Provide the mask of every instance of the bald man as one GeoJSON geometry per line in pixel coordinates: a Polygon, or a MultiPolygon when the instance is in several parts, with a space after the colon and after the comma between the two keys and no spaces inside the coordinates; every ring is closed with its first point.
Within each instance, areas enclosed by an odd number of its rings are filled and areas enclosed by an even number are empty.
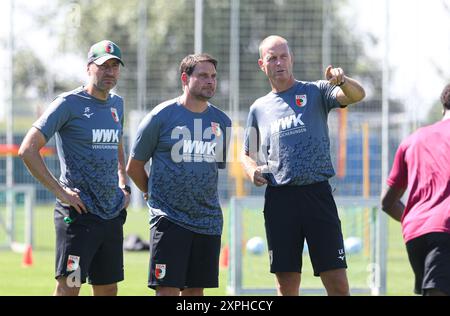
{"type": "Polygon", "coordinates": [[[293,76],[293,56],[286,39],[273,35],[262,40],[259,48],[260,56],[258,63],[260,68],[269,79],[271,90],[268,94],[256,100],[251,107],[248,117],[243,159],[243,165],[250,180],[257,186],[266,186],[264,213],[270,260],[270,271],[276,275],[278,295],[298,295],[301,278],[303,244],[306,238],[315,276],[320,276],[328,295],[349,295],[349,287],[346,272],[347,268],[342,233],[336,206],[328,179],[335,175],[330,156],[330,143],[327,123],[328,113],[334,108],[345,108],[347,105],[361,101],[365,96],[364,88],[355,80],[345,75],[343,69],[328,66],[325,71],[325,80],[310,82],[298,81],[293,76]]]}

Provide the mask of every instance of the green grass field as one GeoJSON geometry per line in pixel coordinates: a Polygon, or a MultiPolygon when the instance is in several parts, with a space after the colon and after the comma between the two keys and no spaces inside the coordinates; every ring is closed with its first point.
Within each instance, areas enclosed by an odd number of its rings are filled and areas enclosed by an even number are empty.
{"type": "MultiPolygon", "coordinates": [[[[54,277],[54,242],[55,238],[52,206],[39,206],[35,210],[35,246],[33,250],[33,265],[29,267],[22,267],[22,255],[8,250],[0,250],[0,295],[51,295],[55,284],[54,277]]],[[[389,240],[387,278],[387,295],[412,295],[413,277],[401,236],[399,223],[389,220],[389,240]]],[[[148,263],[149,256],[147,252],[125,252],[125,280],[119,284],[119,295],[154,295],[154,291],[146,288],[148,263]]],[[[243,264],[244,268],[244,277],[243,284],[247,287],[273,287],[274,278],[268,271],[268,256],[256,256],[244,254],[243,264]]],[[[127,222],[124,228],[126,234],[134,233],[148,240],[148,216],[145,210],[135,211],[131,210],[128,214],[127,222]]],[[[351,285],[356,286],[364,282],[368,275],[364,271],[366,264],[359,256],[347,258],[349,266],[348,274],[351,285]]],[[[304,267],[302,278],[302,286],[309,287],[321,287],[320,279],[312,276],[308,255],[303,257],[304,267]]],[[[205,289],[205,295],[227,296],[226,290],[228,274],[228,269],[220,268],[220,287],[216,289],[205,289]]],[[[250,218],[245,218],[245,222],[254,227],[256,222],[262,223],[262,213],[254,211],[250,218]]],[[[222,244],[226,246],[228,238],[227,211],[225,211],[225,224],[222,244]]],[[[90,295],[90,286],[84,285],[81,291],[81,295],[90,295]]],[[[256,234],[264,235],[262,231],[249,231],[245,237],[256,234]]],[[[4,235],[0,234],[0,241],[4,240],[4,235]]]]}

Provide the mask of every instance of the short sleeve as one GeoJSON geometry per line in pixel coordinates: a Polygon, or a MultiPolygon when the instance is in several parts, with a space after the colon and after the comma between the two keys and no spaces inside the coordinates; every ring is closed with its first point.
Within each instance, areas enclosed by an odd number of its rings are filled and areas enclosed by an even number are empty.
{"type": "Polygon", "coordinates": [[[227,116],[225,119],[225,132],[223,146],[223,161],[217,163],[219,169],[225,169],[226,167],[226,160],[229,150],[230,142],[232,135],[232,121],[227,116]]]}
{"type": "Polygon", "coordinates": [[[244,151],[246,155],[252,155],[257,153],[259,146],[259,130],[257,120],[255,114],[254,108],[252,107],[251,106],[250,111],[248,117],[245,131],[244,142],[244,151]]]}
{"type": "Polygon", "coordinates": [[[387,184],[391,187],[402,189],[407,189],[408,176],[407,169],[407,164],[405,160],[405,155],[407,147],[405,143],[402,143],[399,147],[396,153],[391,171],[387,180],[387,184]]]}
{"type": "Polygon", "coordinates": [[[334,108],[345,107],[338,102],[337,98],[337,94],[339,90],[338,86],[332,85],[327,81],[323,80],[319,80],[318,83],[319,89],[321,93],[323,101],[327,111],[328,112],[334,108]]]}
{"type": "Polygon", "coordinates": [[[133,144],[130,156],[137,160],[144,161],[148,161],[152,157],[157,146],[159,137],[160,129],[160,124],[158,118],[153,113],[149,113],[141,122],[139,125],[136,137],[133,144]]]}
{"type": "Polygon", "coordinates": [[[62,97],[58,97],[52,102],[46,110],[37,121],[33,123],[33,126],[40,130],[46,139],[47,141],[66,124],[69,120],[71,115],[70,110],[67,105],[67,101],[62,97]]]}
{"type": "Polygon", "coordinates": [[[121,132],[121,136],[123,136],[125,125],[125,110],[124,105],[122,100],[122,115],[120,121],[120,123],[122,127],[121,132]]]}

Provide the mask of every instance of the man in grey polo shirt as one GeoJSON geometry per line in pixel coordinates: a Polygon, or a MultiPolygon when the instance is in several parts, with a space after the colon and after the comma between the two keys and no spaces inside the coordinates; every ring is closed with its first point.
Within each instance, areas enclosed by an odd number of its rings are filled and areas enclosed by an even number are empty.
{"type": "Polygon", "coordinates": [[[218,169],[226,166],[226,151],[230,135],[231,121],[227,115],[208,101],[216,92],[216,71],[217,61],[208,54],[187,55],[180,64],[180,76],[183,92],[181,96],[159,104],[140,123],[127,166],[128,174],[142,192],[148,196],[148,205],[150,212],[150,236],[151,252],[148,287],[156,290],[157,296],[176,296],[180,294],[188,296],[200,296],[204,294],[204,288],[218,288],[219,262],[223,217],[218,194],[218,169]],[[144,165],[152,159],[150,175],[146,172],[144,165]]]}
{"type": "Polygon", "coordinates": [[[346,76],[341,68],[328,67],[325,72],[325,80],[313,82],[296,81],[292,72],[293,66],[293,58],[287,41],[279,36],[269,36],[261,42],[259,65],[270,81],[272,91],[255,101],[249,111],[243,160],[246,173],[253,183],[258,186],[267,185],[264,210],[266,233],[268,240],[271,272],[276,274],[277,286],[279,295],[299,295],[303,245],[306,238],[315,276],[320,276],[329,295],[349,295],[349,289],[346,273],[346,264],[342,233],[336,207],[328,180],[334,173],[330,155],[327,119],[330,110],[360,101],[366,96],[364,90],[357,81],[346,76]]]}
{"type": "Polygon", "coordinates": [[[123,227],[126,217],[126,208],[129,203],[129,188],[126,184],[126,178],[122,140],[124,116],[123,99],[119,96],[110,92],[116,84],[120,73],[120,66],[123,62],[120,48],[113,42],[106,40],[93,44],[88,54],[87,69],[89,84],[60,95],[53,101],[45,112],[33,125],[22,142],[19,153],[32,175],[57,197],[54,218],[56,233],[56,285],[55,295],[78,295],[81,285],[88,278],[93,287],[93,295],[117,295],[117,282],[124,279],[123,264],[123,227]],[[39,153],[40,149],[47,143],[55,135],[61,170],[59,181],[50,173],[39,153]]]}

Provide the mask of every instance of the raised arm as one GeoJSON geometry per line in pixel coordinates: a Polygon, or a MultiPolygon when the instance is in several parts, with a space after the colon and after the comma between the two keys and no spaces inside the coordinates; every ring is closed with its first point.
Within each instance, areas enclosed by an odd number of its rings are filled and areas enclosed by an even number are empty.
{"type": "Polygon", "coordinates": [[[355,103],[361,101],[365,96],[365,91],[361,84],[356,80],[346,76],[342,68],[333,68],[330,64],[325,71],[325,77],[331,85],[336,85],[340,88],[338,92],[336,97],[338,101],[341,105],[347,105],[355,103]]]}

